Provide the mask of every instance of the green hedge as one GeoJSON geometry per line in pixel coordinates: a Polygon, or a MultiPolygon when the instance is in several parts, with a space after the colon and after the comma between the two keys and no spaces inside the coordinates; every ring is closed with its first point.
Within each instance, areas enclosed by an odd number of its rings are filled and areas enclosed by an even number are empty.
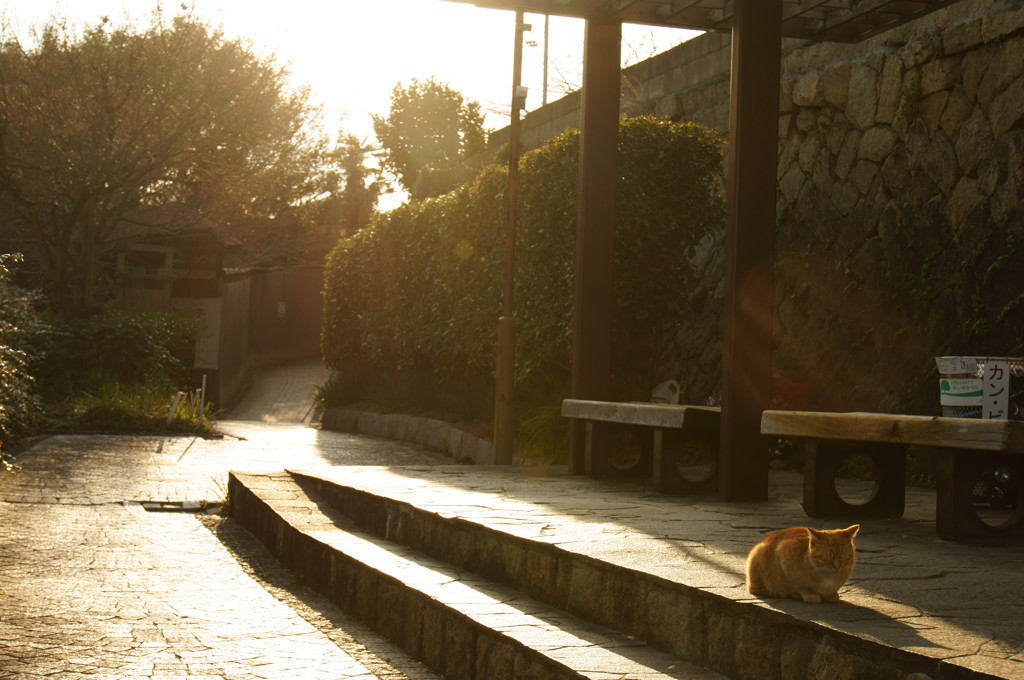
{"type": "MultiPolygon", "coordinates": [[[[325,318],[322,345],[325,361],[336,375],[324,396],[334,404],[368,401],[397,407],[445,411],[466,418],[489,419],[491,414],[506,205],[506,171],[490,167],[474,181],[442,197],[406,205],[377,217],[367,229],[339,243],[329,258],[325,279],[325,318]]],[[[646,398],[652,385],[665,379],[675,347],[686,340],[683,322],[694,287],[709,287],[696,279],[689,258],[698,243],[724,225],[724,202],[721,194],[722,142],[710,129],[637,117],[622,122],[620,133],[620,174],[614,279],[616,302],[613,331],[616,398],[646,398]]],[[[520,219],[517,231],[515,309],[517,328],[517,401],[528,408],[569,389],[579,132],[569,131],[522,157],[520,169],[520,219]]]]}

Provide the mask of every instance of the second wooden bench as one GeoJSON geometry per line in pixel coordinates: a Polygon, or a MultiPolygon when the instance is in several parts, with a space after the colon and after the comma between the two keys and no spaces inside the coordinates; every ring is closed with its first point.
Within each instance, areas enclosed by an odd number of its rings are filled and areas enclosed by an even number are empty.
{"type": "Polygon", "coordinates": [[[716,486],[720,416],[720,408],[714,407],[638,402],[614,402],[568,399],[562,402],[562,416],[585,422],[585,472],[592,477],[610,477],[616,474],[610,451],[600,445],[610,439],[614,429],[631,431],[638,434],[651,457],[651,478],[656,489],[663,492],[712,492],[716,486]]]}

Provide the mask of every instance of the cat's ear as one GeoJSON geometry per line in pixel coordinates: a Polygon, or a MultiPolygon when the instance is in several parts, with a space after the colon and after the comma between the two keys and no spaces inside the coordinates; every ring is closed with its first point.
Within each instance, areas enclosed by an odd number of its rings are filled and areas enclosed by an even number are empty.
{"type": "Polygon", "coordinates": [[[859,523],[858,525],[853,525],[842,531],[846,534],[852,539],[858,534],[860,527],[859,523]]]}

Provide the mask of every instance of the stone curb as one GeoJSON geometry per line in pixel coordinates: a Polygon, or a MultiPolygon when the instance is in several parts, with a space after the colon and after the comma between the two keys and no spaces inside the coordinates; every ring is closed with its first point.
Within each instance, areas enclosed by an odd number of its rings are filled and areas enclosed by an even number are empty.
{"type": "Polygon", "coordinates": [[[453,427],[447,422],[431,418],[391,413],[381,413],[344,409],[325,409],[322,418],[322,427],[328,430],[367,435],[419,444],[427,448],[442,452],[460,462],[470,462],[480,465],[489,465],[494,463],[493,447],[490,441],[475,436],[453,427]]]}
{"type": "Polygon", "coordinates": [[[355,535],[343,529],[347,519],[324,507],[323,497],[296,482],[315,479],[280,473],[260,475],[232,473],[230,483],[234,517],[265,543],[288,567],[300,575],[303,581],[446,677],[503,680],[566,680],[638,678],[645,680],[724,680],[719,674],[685,664],[668,654],[658,652],[617,633],[574,621],[570,616],[520,594],[402,547],[355,535]]]}

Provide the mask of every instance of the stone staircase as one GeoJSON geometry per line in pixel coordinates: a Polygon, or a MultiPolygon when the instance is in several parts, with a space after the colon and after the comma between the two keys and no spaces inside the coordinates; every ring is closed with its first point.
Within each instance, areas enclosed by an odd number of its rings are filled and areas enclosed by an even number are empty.
{"type": "MultiPolygon", "coordinates": [[[[359,469],[337,469],[332,474],[292,472],[231,474],[229,493],[233,516],[264,542],[303,583],[320,592],[447,678],[478,680],[526,679],[659,680],[663,678],[853,679],[999,678],[992,675],[880,640],[876,633],[862,634],[800,613],[813,605],[792,603],[797,615],[748,597],[737,598],[735,576],[709,570],[699,587],[668,578],[643,564],[643,545],[635,545],[636,556],[609,561],[568,547],[564,527],[557,540],[545,538],[545,529],[509,501],[503,522],[500,502],[474,518],[473,502],[433,473],[432,489],[434,502],[420,505],[414,499],[422,493],[387,493],[388,483],[359,484],[359,469]]],[[[602,527],[584,523],[577,527],[581,545],[601,536],[602,527]]],[[[404,478],[394,476],[389,484],[397,488],[404,478]]],[[[496,494],[503,489],[501,478],[494,482],[496,494]]]]}
{"type": "MultiPolygon", "coordinates": [[[[555,680],[560,679],[712,680],[724,677],[653,649],[626,634],[585,621],[526,593],[530,584],[521,582],[531,561],[526,545],[501,545],[500,536],[479,534],[463,523],[432,522],[409,507],[390,507],[388,501],[301,474],[282,473],[271,475],[232,474],[230,491],[234,516],[252,531],[307,585],[316,590],[435,670],[450,678],[555,680]],[[518,563],[519,575],[513,574],[513,563],[518,563]]],[[[593,606],[602,599],[596,592],[578,594],[593,606]]],[[[549,571],[558,567],[552,563],[531,567],[549,571]]]]}

